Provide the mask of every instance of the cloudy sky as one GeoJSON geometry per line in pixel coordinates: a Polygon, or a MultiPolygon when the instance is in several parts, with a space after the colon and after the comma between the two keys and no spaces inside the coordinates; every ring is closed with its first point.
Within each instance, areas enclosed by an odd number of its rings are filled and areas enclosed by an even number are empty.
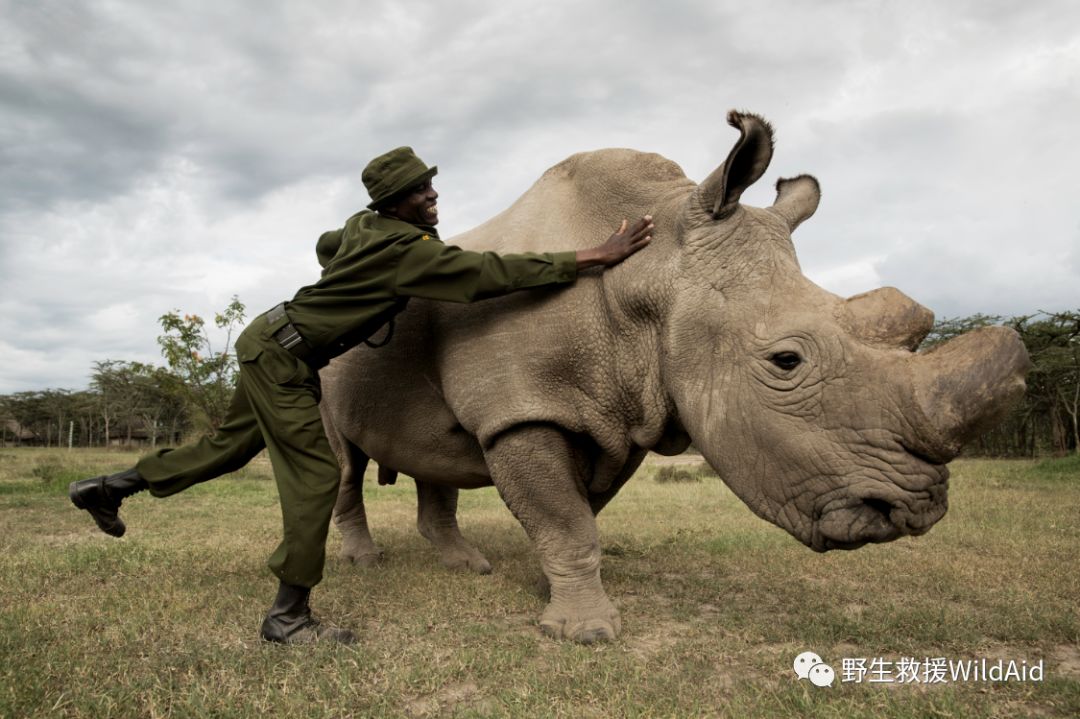
{"type": "Polygon", "coordinates": [[[95,359],[159,361],[157,317],[175,308],[210,317],[236,293],[255,315],[318,277],[313,241],[367,202],[359,176],[368,158],[405,143],[438,167],[443,237],[468,229],[506,207],[548,167],[576,151],[614,146],[660,152],[700,181],[725,157],[737,134],[723,122],[730,107],[764,114],[778,131],[774,164],[743,201],[767,206],[775,178],[809,171],[823,184],[823,205],[794,236],[804,270],[817,283],[844,296],[887,284],[898,287],[942,316],[1080,308],[1080,140],[1080,5],[1070,0],[690,2],[473,0],[464,2],[288,1],[0,0],[0,393],[49,387],[84,388],[95,359]]]}

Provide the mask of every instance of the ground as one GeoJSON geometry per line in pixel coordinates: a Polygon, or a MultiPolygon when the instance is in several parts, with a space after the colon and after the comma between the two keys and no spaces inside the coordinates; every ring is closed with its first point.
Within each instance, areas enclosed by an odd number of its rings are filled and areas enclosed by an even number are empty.
{"type": "MultiPolygon", "coordinates": [[[[1072,717],[1080,715],[1080,614],[1076,562],[1080,547],[1080,460],[1043,461],[956,461],[948,514],[928,535],[853,551],[817,555],[751,513],[715,477],[657,483],[653,457],[600,517],[605,586],[623,615],[623,634],[616,642],[588,647],[546,639],[535,624],[545,602],[534,591],[539,569],[527,540],[492,489],[462,493],[462,530],[494,563],[491,576],[449,572],[414,528],[414,492],[408,480],[386,488],[369,481],[366,499],[374,535],[388,555],[382,566],[362,570],[333,559],[312,600],[318,613],[359,631],[358,647],[281,648],[257,640],[258,625],[275,589],[264,563],[281,533],[276,494],[264,459],[233,477],[205,484],[164,502],[139,494],[123,507],[129,535],[119,541],[102,534],[66,500],[66,484],[73,478],[128,466],[136,455],[111,452],[4,449],[0,459],[0,716],[306,716],[575,716],[1072,717]],[[887,662],[938,657],[1044,663],[1042,682],[842,683],[843,659],[887,662]],[[792,659],[809,649],[837,671],[834,686],[819,688],[794,676],[792,659]]],[[[699,475],[696,457],[674,460],[699,475]]],[[[331,557],[341,540],[331,531],[331,557]]]]}

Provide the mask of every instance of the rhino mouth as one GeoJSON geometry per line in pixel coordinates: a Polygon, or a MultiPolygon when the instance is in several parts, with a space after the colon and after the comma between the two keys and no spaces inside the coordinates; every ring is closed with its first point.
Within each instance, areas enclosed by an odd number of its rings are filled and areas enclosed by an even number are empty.
{"type": "MultiPolygon", "coordinates": [[[[931,456],[910,450],[907,446],[899,445],[903,455],[897,466],[902,469],[902,481],[896,479],[886,482],[878,481],[879,489],[834,497],[823,506],[817,516],[809,545],[814,551],[853,550],[870,543],[882,543],[892,541],[903,536],[917,536],[925,533],[947,512],[948,467],[931,456]],[[912,477],[918,477],[921,481],[913,483],[912,477]]],[[[865,482],[856,482],[855,486],[865,486],[865,482]]]]}
{"type": "Polygon", "coordinates": [[[826,510],[818,521],[817,531],[813,548],[819,551],[827,551],[836,549],[853,550],[870,543],[888,542],[902,536],[902,530],[891,518],[895,506],[884,500],[870,497],[860,500],[855,498],[849,506],[836,507],[826,510]]]}

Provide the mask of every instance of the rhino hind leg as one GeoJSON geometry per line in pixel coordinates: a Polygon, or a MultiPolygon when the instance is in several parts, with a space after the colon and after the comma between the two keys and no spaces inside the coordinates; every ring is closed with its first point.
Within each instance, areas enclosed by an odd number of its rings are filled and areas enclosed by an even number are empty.
{"type": "Polygon", "coordinates": [[[540,618],[540,627],[547,635],[588,643],[615,638],[620,630],[619,613],[603,590],[599,573],[601,555],[595,517],[585,492],[589,460],[558,427],[536,424],[513,429],[499,436],[486,454],[493,481],[510,510],[523,526],[539,554],[543,570],[550,586],[550,600],[540,618]]]}
{"type": "Polygon", "coordinates": [[[418,506],[417,525],[420,534],[433,544],[439,552],[442,564],[448,568],[455,570],[471,571],[480,574],[489,574],[492,570],[491,564],[477,549],[467,542],[460,532],[456,518],[458,494],[458,488],[434,484],[416,480],[418,506]]]}
{"type": "Polygon", "coordinates": [[[324,426],[333,451],[337,457],[341,473],[338,496],[333,513],[333,520],[342,535],[341,557],[356,565],[368,567],[378,564],[383,558],[383,550],[373,541],[368,526],[362,492],[364,476],[369,459],[366,454],[337,431],[324,413],[324,426]]]}

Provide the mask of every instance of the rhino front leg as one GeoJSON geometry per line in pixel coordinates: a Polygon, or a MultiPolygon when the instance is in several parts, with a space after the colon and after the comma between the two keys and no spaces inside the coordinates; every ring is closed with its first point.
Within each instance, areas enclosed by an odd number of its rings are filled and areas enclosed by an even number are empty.
{"type": "Polygon", "coordinates": [[[481,574],[489,574],[492,570],[490,563],[481,553],[466,541],[460,532],[456,517],[458,494],[458,488],[432,484],[416,480],[418,507],[417,525],[420,533],[434,545],[441,555],[441,561],[444,566],[456,570],[468,570],[481,574]]]}
{"type": "Polygon", "coordinates": [[[521,523],[536,548],[550,586],[550,600],[540,619],[541,629],[550,636],[587,643],[614,638],[620,630],[619,613],[604,592],[600,577],[600,550],[595,519],[585,489],[589,464],[583,454],[562,431],[552,426],[531,425],[502,434],[485,454],[492,478],[506,504],[521,523]]]}
{"type": "Polygon", "coordinates": [[[343,538],[340,556],[359,566],[375,566],[383,557],[383,551],[372,539],[367,523],[362,491],[364,476],[369,459],[361,450],[350,442],[335,429],[324,413],[324,423],[330,444],[338,459],[341,472],[338,496],[333,513],[333,519],[343,538]]]}
{"type": "MultiPolygon", "coordinates": [[[[648,452],[646,449],[637,448],[629,455],[628,460],[607,489],[600,493],[588,495],[588,501],[594,516],[598,516],[602,510],[615,496],[626,482],[630,479],[648,452]]],[[[536,583],[536,590],[539,595],[546,598],[550,596],[550,587],[546,575],[540,574],[536,583]]]]}

